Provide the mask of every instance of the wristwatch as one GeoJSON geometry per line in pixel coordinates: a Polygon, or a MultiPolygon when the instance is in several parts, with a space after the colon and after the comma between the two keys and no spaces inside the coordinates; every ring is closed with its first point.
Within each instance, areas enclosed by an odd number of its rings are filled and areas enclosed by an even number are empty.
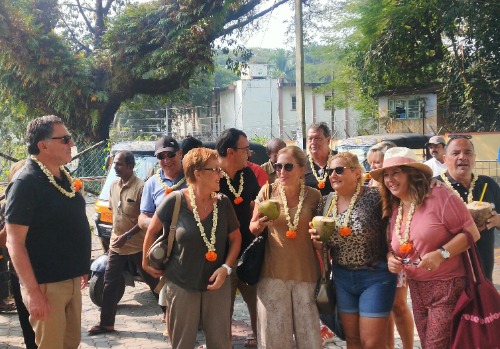
{"type": "Polygon", "coordinates": [[[450,257],[450,252],[443,247],[440,247],[439,249],[442,257],[446,260],[447,259],[450,257]]]}
{"type": "Polygon", "coordinates": [[[224,267],[227,271],[227,275],[231,275],[232,271],[232,268],[226,264],[223,264],[222,267],[224,267]]]}
{"type": "Polygon", "coordinates": [[[126,235],[126,239],[129,240],[131,240],[132,236],[132,234],[128,233],[126,235]]]}

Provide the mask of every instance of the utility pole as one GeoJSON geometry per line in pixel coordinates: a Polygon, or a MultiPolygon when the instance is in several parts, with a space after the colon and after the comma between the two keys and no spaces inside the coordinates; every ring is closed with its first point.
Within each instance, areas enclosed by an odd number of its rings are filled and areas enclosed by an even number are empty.
{"type": "Polygon", "coordinates": [[[305,105],[304,94],[304,64],[303,41],[303,28],[302,5],[302,0],[295,0],[295,25],[296,47],[296,100],[297,122],[297,141],[302,143],[301,144],[302,149],[305,149],[306,143],[305,105]]]}

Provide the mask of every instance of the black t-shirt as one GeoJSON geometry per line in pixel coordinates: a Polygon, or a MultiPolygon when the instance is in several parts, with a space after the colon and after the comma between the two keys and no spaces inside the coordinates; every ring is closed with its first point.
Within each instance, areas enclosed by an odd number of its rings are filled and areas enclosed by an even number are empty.
{"type": "MultiPolygon", "coordinates": [[[[325,186],[323,189],[318,188],[318,181],[312,172],[310,164],[309,157],[306,162],[305,181],[305,185],[316,189],[320,191],[322,196],[328,195],[330,192],[334,191],[332,187],[328,176],[326,177],[325,186]]],[[[316,173],[321,177],[324,172],[326,167],[321,169],[317,164],[313,162],[316,173]]],[[[338,154],[337,152],[333,150],[332,155],[338,154]]]]}
{"type": "MultiPolygon", "coordinates": [[[[495,228],[480,231],[480,239],[476,242],[485,275],[491,281],[494,265],[494,248],[495,236],[494,232],[495,228]]],[[[485,184],[487,183],[487,189],[484,196],[483,201],[491,203],[495,205],[495,209],[498,213],[500,209],[500,187],[493,179],[487,176],[479,175],[478,176],[472,193],[474,201],[479,201],[485,184]]],[[[453,188],[457,191],[464,202],[467,202],[468,190],[462,185],[453,179],[447,171],[446,175],[453,188]]],[[[433,178],[443,181],[440,175],[433,178]]]]}
{"type": "MultiPolygon", "coordinates": [[[[57,282],[88,274],[90,266],[91,238],[89,225],[86,214],[84,197],[79,192],[72,198],[65,196],[51,183],[36,163],[28,159],[25,167],[19,175],[11,184],[8,191],[6,213],[6,221],[11,224],[29,226],[25,243],[35,276],[39,284],[57,282]]],[[[57,183],[65,189],[70,191],[70,183],[64,175],[61,181],[55,179],[57,183]]]]}
{"type": "Polygon", "coordinates": [[[243,190],[241,194],[243,201],[239,204],[234,204],[235,195],[230,190],[225,177],[222,177],[220,181],[220,192],[228,196],[232,203],[238,219],[240,223],[240,230],[242,237],[242,241],[240,255],[253,240],[255,237],[250,231],[249,226],[253,212],[251,204],[258,195],[260,188],[255,175],[249,167],[246,167],[242,170],[238,171],[230,182],[235,191],[238,192],[240,185],[240,173],[243,172],[243,182],[244,180],[243,190]]]}

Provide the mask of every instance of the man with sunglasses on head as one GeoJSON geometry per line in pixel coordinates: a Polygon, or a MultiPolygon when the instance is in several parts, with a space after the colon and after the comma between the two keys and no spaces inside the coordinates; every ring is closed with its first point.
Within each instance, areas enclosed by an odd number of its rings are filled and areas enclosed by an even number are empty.
{"type": "Polygon", "coordinates": [[[469,135],[457,135],[451,136],[445,148],[444,161],[447,169],[436,178],[442,181],[459,196],[466,204],[475,201],[479,201],[484,187],[487,183],[487,187],[482,201],[493,204],[495,208],[486,222],[485,226],[477,227],[480,233],[480,239],[476,242],[484,272],[486,277],[491,281],[494,265],[494,256],[495,228],[500,229],[500,217],[496,211],[500,206],[500,186],[490,177],[482,175],[477,175],[473,173],[476,157],[474,147],[469,135]]]}
{"type": "Polygon", "coordinates": [[[24,168],[18,172],[8,188],[6,213],[7,245],[13,264],[20,280],[22,297],[30,315],[30,322],[35,332],[35,341],[39,348],[64,349],[77,349],[81,339],[81,322],[82,300],[81,289],[86,286],[90,267],[91,235],[85,207],[85,200],[80,191],[81,183],[74,180],[64,166],[72,160],[71,149],[74,144],[62,120],[54,115],[35,118],[28,126],[26,135],[29,157],[24,168]]]}
{"type": "Polygon", "coordinates": [[[307,140],[308,158],[305,176],[305,185],[318,189],[321,192],[322,196],[327,195],[333,191],[332,187],[328,178],[328,170],[332,156],[338,153],[330,149],[331,133],[329,128],[326,123],[322,122],[320,123],[314,123],[309,126],[307,133],[307,140]]]}
{"type": "MultiPolygon", "coordinates": [[[[182,189],[187,187],[181,161],[183,155],[178,143],[173,137],[166,135],[161,137],[156,141],[155,148],[155,155],[158,159],[160,167],[155,174],[148,179],[145,184],[142,195],[140,207],[140,214],[138,220],[139,227],[144,231],[146,231],[156,210],[166,196],[173,191],[182,189]]],[[[162,301],[163,297],[160,293],[160,305],[164,314],[165,321],[166,307],[162,301]]]]}
{"type": "MultiPolygon", "coordinates": [[[[254,236],[250,231],[249,227],[252,216],[255,199],[260,189],[257,179],[254,173],[246,164],[251,153],[248,140],[246,135],[243,131],[233,128],[224,131],[217,140],[215,147],[219,155],[219,164],[223,171],[223,177],[220,181],[220,192],[226,195],[231,200],[240,224],[240,230],[242,238],[240,255],[253,240],[254,236]]],[[[237,288],[239,290],[249,310],[253,336],[246,339],[245,346],[256,346],[256,286],[249,286],[239,280],[236,271],[236,265],[232,267],[231,280],[232,302],[231,313],[231,317],[234,309],[234,302],[237,288]]]]}

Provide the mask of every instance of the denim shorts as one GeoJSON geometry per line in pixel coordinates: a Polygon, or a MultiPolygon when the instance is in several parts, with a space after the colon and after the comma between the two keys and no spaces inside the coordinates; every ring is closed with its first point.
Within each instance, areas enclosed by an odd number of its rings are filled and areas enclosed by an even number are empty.
{"type": "Polygon", "coordinates": [[[358,314],[363,317],[374,318],[387,317],[392,310],[396,291],[397,279],[397,275],[388,271],[387,262],[381,262],[370,269],[350,270],[337,265],[333,265],[333,273],[337,299],[337,305],[339,313],[358,314]]]}

